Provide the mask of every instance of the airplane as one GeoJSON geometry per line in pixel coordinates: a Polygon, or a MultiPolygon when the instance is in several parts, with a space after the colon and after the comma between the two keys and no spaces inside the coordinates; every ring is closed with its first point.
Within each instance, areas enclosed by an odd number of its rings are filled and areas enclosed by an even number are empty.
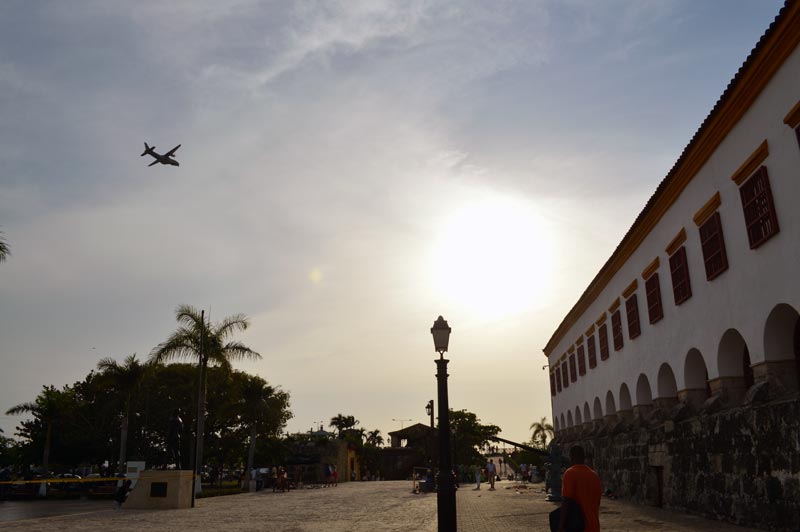
{"type": "Polygon", "coordinates": [[[148,154],[154,157],[155,159],[148,167],[152,166],[158,163],[165,165],[179,166],[179,164],[173,157],[175,153],[181,146],[180,144],[168,152],[162,155],[159,154],[154,151],[155,146],[150,147],[145,141],[144,145],[146,150],[140,156],[144,156],[148,154]]]}

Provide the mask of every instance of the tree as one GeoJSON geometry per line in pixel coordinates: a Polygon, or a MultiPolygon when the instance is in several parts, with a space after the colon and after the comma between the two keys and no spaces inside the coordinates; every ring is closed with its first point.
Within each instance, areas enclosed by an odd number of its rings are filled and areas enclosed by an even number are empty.
{"type": "Polygon", "coordinates": [[[118,469],[120,477],[126,473],[125,465],[127,454],[127,444],[130,412],[132,397],[137,392],[146,376],[148,368],[145,364],[140,363],[134,354],[125,358],[124,362],[120,364],[110,358],[101,359],[96,366],[102,372],[100,378],[111,386],[122,403],[122,414],[120,434],[120,451],[118,469]]]}
{"type": "Polygon", "coordinates": [[[535,444],[539,443],[541,448],[545,449],[549,435],[551,439],[554,435],[554,430],[552,425],[547,422],[547,418],[543,417],[539,422],[535,422],[530,425],[530,430],[533,430],[531,440],[535,444]]]}
{"type": "MultiPolygon", "coordinates": [[[[42,462],[43,476],[46,479],[49,475],[49,466],[50,450],[53,434],[53,426],[59,419],[64,410],[65,395],[69,393],[66,389],[64,392],[58,390],[53,386],[44,386],[42,390],[34,402],[22,403],[7,410],[6,415],[30,414],[46,426],[46,433],[44,445],[42,462]]],[[[39,494],[42,496],[46,495],[46,482],[42,482],[39,494]]]]}
{"type": "Polygon", "coordinates": [[[371,446],[378,447],[382,446],[384,442],[384,439],[379,430],[377,429],[368,432],[366,438],[366,443],[371,446]]]}
{"type": "Polygon", "coordinates": [[[198,471],[202,466],[202,461],[206,392],[206,375],[209,364],[220,366],[227,370],[231,370],[231,361],[246,359],[261,359],[260,354],[239,342],[226,340],[235,332],[247,330],[249,323],[243,313],[230,316],[217,323],[206,323],[204,313],[189,305],[181,305],[176,310],[176,319],[181,325],[168,339],[153,350],[150,358],[151,362],[158,363],[177,358],[198,359],[200,367],[200,381],[198,385],[198,408],[197,447],[195,459],[198,471]]]}
{"type": "Polygon", "coordinates": [[[360,423],[353,415],[344,416],[340,413],[331,419],[329,426],[337,429],[337,434],[340,439],[344,438],[344,432],[349,429],[353,428],[360,423]]]}
{"type": "Polygon", "coordinates": [[[482,424],[476,414],[463,410],[455,411],[450,409],[450,425],[454,450],[453,455],[454,464],[474,464],[483,460],[478,450],[486,445],[491,437],[496,436],[500,431],[500,427],[491,424],[487,425],[482,424]]]}
{"type": "Polygon", "coordinates": [[[0,232],[0,262],[5,261],[10,254],[10,250],[8,245],[2,236],[2,232],[0,232]]]}
{"type": "Polygon", "coordinates": [[[259,431],[268,436],[276,436],[292,416],[288,409],[288,394],[270,386],[261,377],[243,374],[244,378],[241,388],[241,416],[245,426],[249,427],[249,446],[247,458],[247,472],[248,476],[252,475],[256,446],[256,442],[259,431]]]}

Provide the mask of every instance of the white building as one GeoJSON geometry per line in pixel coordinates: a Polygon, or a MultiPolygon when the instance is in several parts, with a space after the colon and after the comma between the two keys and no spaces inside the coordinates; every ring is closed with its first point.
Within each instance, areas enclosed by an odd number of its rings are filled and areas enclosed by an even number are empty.
{"type": "Polygon", "coordinates": [[[637,416],[655,407],[687,400],[699,404],[715,394],[727,405],[740,403],[754,383],[768,382],[770,394],[792,393],[797,390],[800,354],[800,144],[800,2],[790,1],[766,32],[672,168],[651,197],[619,245],[543,348],[549,361],[554,428],[561,434],[591,422],[637,416]]]}

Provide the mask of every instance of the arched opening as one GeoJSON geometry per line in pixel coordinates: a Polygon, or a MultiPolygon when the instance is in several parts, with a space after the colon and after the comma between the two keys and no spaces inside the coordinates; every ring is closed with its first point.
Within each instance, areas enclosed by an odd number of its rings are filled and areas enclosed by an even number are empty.
{"type": "Polygon", "coordinates": [[[665,408],[673,405],[677,403],[677,385],[673,370],[668,363],[663,363],[659,369],[657,380],[657,398],[655,402],[658,407],[665,408]]]}
{"type": "Polygon", "coordinates": [[[646,414],[652,407],[653,400],[652,399],[652,393],[649,381],[646,375],[642,374],[641,373],[637,381],[636,390],[636,404],[634,408],[634,414],[638,416],[646,414]]]}
{"type": "Polygon", "coordinates": [[[584,403],[583,416],[584,423],[589,423],[592,419],[591,411],[588,402],[584,403]]]}
{"type": "Polygon", "coordinates": [[[620,411],[631,411],[633,407],[630,394],[629,389],[625,383],[623,383],[620,388],[619,399],[619,407],[620,411]]]}
{"type": "Polygon", "coordinates": [[[561,427],[563,431],[567,426],[565,421],[565,417],[563,413],[562,413],[560,417],[561,417],[561,427]]]}
{"type": "Polygon", "coordinates": [[[555,432],[559,432],[561,429],[558,416],[556,416],[554,420],[554,430],[555,432]]]}
{"type": "Polygon", "coordinates": [[[576,426],[580,426],[582,423],[582,416],[580,408],[576,406],[575,411],[575,422],[576,426]]]}
{"type": "Polygon", "coordinates": [[[718,360],[719,377],[711,381],[712,394],[722,394],[733,402],[740,402],[754,381],[753,371],[751,365],[748,348],[741,334],[736,329],[728,329],[723,335],[719,345],[718,360]]]}
{"type": "Polygon", "coordinates": [[[616,407],[614,398],[613,393],[609,390],[606,396],[606,409],[605,407],[606,412],[605,416],[607,417],[616,415],[616,407]]]}
{"type": "Polygon", "coordinates": [[[753,366],[756,381],[768,381],[791,390],[797,389],[800,378],[800,314],[790,305],[782,303],[774,307],[767,319],[764,332],[764,346],[765,362],[753,366]]]}
{"type": "Polygon", "coordinates": [[[709,384],[707,367],[704,358],[698,349],[692,347],[687,354],[684,367],[684,378],[685,388],[678,392],[678,396],[681,401],[690,402],[696,404],[701,404],[711,396],[711,389],[709,384]]]}
{"type": "Polygon", "coordinates": [[[567,413],[567,426],[568,428],[572,428],[574,425],[572,413],[573,412],[569,411],[567,413]]]}
{"type": "Polygon", "coordinates": [[[593,407],[594,413],[594,419],[597,420],[601,420],[603,416],[602,405],[600,400],[597,396],[594,401],[593,407]]]}

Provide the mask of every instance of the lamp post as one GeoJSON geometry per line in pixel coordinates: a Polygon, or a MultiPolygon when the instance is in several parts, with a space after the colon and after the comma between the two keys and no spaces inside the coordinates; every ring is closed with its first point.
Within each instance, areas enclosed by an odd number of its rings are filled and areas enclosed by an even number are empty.
{"type": "Polygon", "coordinates": [[[439,425],[438,429],[439,443],[439,478],[437,494],[438,532],[453,532],[457,531],[455,488],[453,479],[450,443],[450,430],[447,379],[447,365],[449,361],[442,356],[447,352],[451,330],[444,318],[440,315],[431,329],[436,351],[441,357],[435,361],[437,366],[438,400],[439,404],[439,425]]]}

